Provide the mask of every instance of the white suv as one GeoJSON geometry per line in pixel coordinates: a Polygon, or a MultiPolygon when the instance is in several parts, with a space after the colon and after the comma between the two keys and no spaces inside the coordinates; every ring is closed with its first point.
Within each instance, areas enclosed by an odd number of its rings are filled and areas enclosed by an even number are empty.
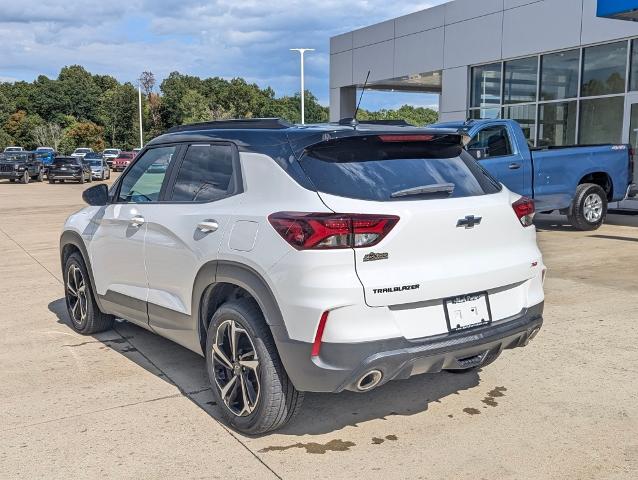
{"type": "Polygon", "coordinates": [[[291,126],[275,119],[216,122],[175,128],[150,142],[109,190],[102,183],[83,192],[89,206],[68,218],[61,239],[61,257],[68,310],[74,330],[87,335],[110,328],[117,316],[174,341],[205,356],[213,393],[230,426],[253,435],[283,426],[299,408],[304,392],[368,391],[387,382],[422,373],[474,370],[494,361],[504,349],[525,346],[542,327],[544,267],[533,224],[534,203],[499,186],[464,150],[458,132],[383,125],[339,125],[291,126]]]}

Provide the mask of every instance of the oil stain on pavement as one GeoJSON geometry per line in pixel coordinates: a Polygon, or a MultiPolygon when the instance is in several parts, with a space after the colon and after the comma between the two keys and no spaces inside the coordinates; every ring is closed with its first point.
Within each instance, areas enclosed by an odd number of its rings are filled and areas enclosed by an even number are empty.
{"type": "Polygon", "coordinates": [[[356,444],[350,441],[344,441],[340,439],[336,439],[330,441],[325,444],[321,444],[313,442],[305,443],[298,443],[287,446],[273,446],[264,448],[258,451],[261,453],[265,453],[273,451],[283,451],[296,448],[305,448],[306,453],[315,454],[324,454],[329,451],[347,451],[356,444]]]}
{"type": "Polygon", "coordinates": [[[481,402],[492,407],[496,407],[498,404],[495,399],[506,395],[503,392],[507,391],[507,388],[503,387],[497,387],[492,390],[488,392],[486,397],[481,402]]]}
{"type": "Polygon", "coordinates": [[[383,438],[373,437],[372,439],[372,443],[373,445],[377,445],[381,444],[385,442],[385,440],[392,441],[397,441],[398,437],[395,435],[386,435],[385,439],[383,438]]]}

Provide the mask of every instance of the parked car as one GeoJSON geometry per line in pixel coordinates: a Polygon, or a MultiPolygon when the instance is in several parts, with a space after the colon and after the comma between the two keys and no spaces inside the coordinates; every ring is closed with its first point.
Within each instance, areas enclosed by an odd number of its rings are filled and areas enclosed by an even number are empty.
{"type": "Polygon", "coordinates": [[[34,152],[41,160],[44,166],[45,173],[47,173],[48,168],[51,164],[55,158],[56,154],[55,150],[50,147],[38,147],[34,152]]]}
{"type": "Polygon", "coordinates": [[[86,148],[82,147],[80,148],[76,148],[72,154],[71,155],[72,157],[83,158],[88,153],[93,153],[93,149],[91,148],[86,148]]]}
{"type": "Polygon", "coordinates": [[[240,432],[256,434],[276,429],[289,421],[301,403],[304,392],[369,391],[394,379],[445,370],[464,372],[491,364],[503,350],[527,345],[542,327],[544,266],[533,223],[534,202],[501,186],[463,149],[462,136],[455,131],[361,124],[356,128],[331,124],[299,127],[274,119],[228,121],[178,127],[151,141],[109,190],[104,183],[86,190],[82,196],[89,206],[67,218],[60,241],[67,307],[73,329],[86,335],[109,329],[117,316],[170,339],[204,356],[213,394],[227,422],[240,432]],[[165,174],[148,173],[160,160],[169,162],[165,174]]]}
{"type": "Polygon", "coordinates": [[[118,156],[113,162],[112,167],[113,171],[120,172],[124,170],[131,162],[135,157],[135,152],[121,152],[118,156]]]}
{"type": "Polygon", "coordinates": [[[39,182],[43,181],[44,171],[44,167],[41,161],[34,152],[21,152],[7,152],[0,155],[0,179],[9,179],[10,182],[20,181],[26,185],[31,179],[39,182]]]}
{"type": "Polygon", "coordinates": [[[84,162],[88,164],[91,170],[93,179],[102,180],[110,179],[110,169],[106,161],[101,153],[88,153],[84,158],[84,162]]]}
{"type": "Polygon", "coordinates": [[[4,149],[4,153],[10,153],[23,152],[25,151],[23,147],[15,146],[9,146],[4,149]]]}
{"type": "Polygon", "coordinates": [[[120,149],[111,148],[113,149],[105,149],[102,153],[104,158],[110,167],[111,167],[114,160],[121,153],[120,149]]]}
{"type": "Polygon", "coordinates": [[[48,173],[48,181],[52,184],[56,182],[64,183],[68,180],[83,183],[92,181],[92,172],[90,166],[80,158],[70,156],[72,157],[57,157],[49,168],[48,173]]]}
{"type": "Polygon", "coordinates": [[[561,147],[535,149],[530,147],[518,123],[513,120],[480,120],[461,123],[457,122],[443,123],[433,126],[443,128],[454,128],[471,138],[467,148],[480,164],[509,189],[520,194],[535,199],[537,211],[546,212],[557,210],[568,216],[571,224],[580,230],[595,230],[603,224],[607,213],[608,203],[620,201],[637,192],[634,180],[634,156],[629,145],[610,144],[606,145],[561,147]]]}

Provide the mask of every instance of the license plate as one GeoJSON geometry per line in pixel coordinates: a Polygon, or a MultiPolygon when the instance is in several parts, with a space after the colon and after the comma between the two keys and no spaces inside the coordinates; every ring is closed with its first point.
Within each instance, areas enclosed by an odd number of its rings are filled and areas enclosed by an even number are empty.
{"type": "Polygon", "coordinates": [[[491,314],[486,293],[478,293],[459,296],[445,300],[445,311],[448,322],[449,331],[456,331],[463,330],[491,323],[491,314]]]}
{"type": "Polygon", "coordinates": [[[67,170],[67,168],[65,167],[61,167],[60,170],[67,170]]]}

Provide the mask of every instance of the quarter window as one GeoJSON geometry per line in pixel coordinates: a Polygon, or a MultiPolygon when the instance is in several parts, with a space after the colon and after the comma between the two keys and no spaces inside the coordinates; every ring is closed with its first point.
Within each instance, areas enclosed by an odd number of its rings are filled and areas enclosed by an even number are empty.
{"type": "Polygon", "coordinates": [[[174,157],[176,150],[175,146],[150,149],[130,167],[122,181],[118,198],[118,202],[146,203],[158,201],[168,166],[174,157]]]}
{"type": "Polygon", "coordinates": [[[239,189],[238,182],[238,176],[235,171],[233,157],[233,149],[230,145],[210,144],[190,145],[180,166],[171,197],[171,201],[184,202],[209,202],[222,199],[238,193],[239,189]]]}

